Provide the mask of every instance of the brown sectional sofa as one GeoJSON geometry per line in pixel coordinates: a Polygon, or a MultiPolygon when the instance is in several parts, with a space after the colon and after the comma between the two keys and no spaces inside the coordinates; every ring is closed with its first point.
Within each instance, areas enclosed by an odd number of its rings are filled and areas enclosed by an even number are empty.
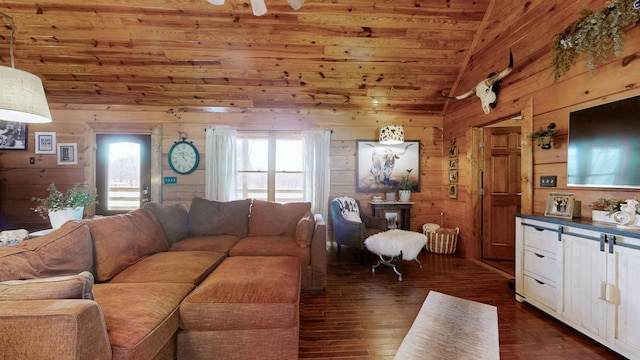
{"type": "Polygon", "coordinates": [[[0,247],[0,330],[0,358],[111,359],[201,359],[297,358],[299,325],[298,316],[300,289],[323,289],[326,284],[326,227],[321,216],[311,214],[309,203],[279,204],[257,200],[219,202],[194,198],[188,211],[184,205],[147,204],[144,208],[120,215],[69,222],[50,234],[25,241],[19,245],[0,247]]]}

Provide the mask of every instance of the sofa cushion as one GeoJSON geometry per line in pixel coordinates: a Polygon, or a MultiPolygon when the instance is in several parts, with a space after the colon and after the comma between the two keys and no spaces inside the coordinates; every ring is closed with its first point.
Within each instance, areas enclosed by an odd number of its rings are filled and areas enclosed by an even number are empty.
{"type": "Polygon", "coordinates": [[[177,242],[171,245],[170,251],[211,251],[228,253],[231,248],[240,240],[240,237],[233,235],[209,235],[205,236],[190,236],[187,238],[177,242]]]}
{"type": "Polygon", "coordinates": [[[233,257],[225,259],[219,267],[196,289],[182,302],[180,309],[181,329],[214,331],[219,330],[287,328],[298,324],[298,310],[300,290],[300,264],[296,258],[285,256],[277,257],[233,257]]]}
{"type": "Polygon", "coordinates": [[[303,247],[307,247],[311,244],[314,231],[315,227],[315,223],[314,214],[309,211],[297,223],[295,235],[295,239],[299,246],[303,247]]]}
{"type": "Polygon", "coordinates": [[[178,309],[180,303],[195,286],[187,283],[106,283],[94,285],[94,292],[95,300],[102,309],[113,353],[113,359],[152,359],[168,341],[172,339],[179,326],[178,309]]]}
{"type": "Polygon", "coordinates": [[[311,208],[310,202],[298,202],[282,204],[278,203],[260,200],[254,200],[251,207],[251,215],[249,221],[249,236],[288,235],[294,237],[297,223],[311,208]]]}
{"type": "Polygon", "coordinates": [[[189,214],[190,231],[191,235],[222,235],[226,234],[242,237],[247,236],[249,217],[249,212],[251,204],[250,199],[221,202],[196,197],[192,199],[189,214]]]}
{"type": "Polygon", "coordinates": [[[83,271],[91,271],[93,267],[93,250],[89,228],[83,223],[79,221],[69,221],[58,229],[46,235],[27,240],[17,245],[0,247],[0,281],[39,278],[77,274],[83,271]]]}
{"type": "Polygon", "coordinates": [[[0,282],[0,301],[34,300],[73,299],[86,299],[93,300],[93,288],[94,278],[92,274],[86,270],[76,275],[63,276],[24,280],[13,280],[0,282]]]}
{"type": "Polygon", "coordinates": [[[227,256],[225,252],[197,251],[176,251],[174,252],[162,252],[151,255],[143,259],[120,272],[111,281],[112,283],[121,282],[127,282],[131,283],[140,282],[177,283],[191,283],[197,285],[213,271],[222,261],[227,256]]]}
{"type": "Polygon", "coordinates": [[[168,244],[162,228],[153,214],[148,209],[137,209],[125,214],[95,218],[86,222],[90,229],[93,239],[95,251],[95,264],[96,278],[98,282],[108,281],[121,271],[135,263],[145,256],[155,253],[168,250],[168,244]]]}
{"type": "Polygon", "coordinates": [[[167,241],[171,244],[182,239],[187,237],[189,233],[189,216],[187,207],[183,204],[180,203],[168,205],[153,202],[149,202],[142,207],[149,210],[154,214],[164,230],[167,241]]]}
{"type": "Polygon", "coordinates": [[[251,236],[241,239],[231,250],[229,255],[233,257],[240,256],[290,256],[298,258],[303,267],[310,265],[311,259],[311,253],[308,247],[301,247],[288,236],[251,236]]]}

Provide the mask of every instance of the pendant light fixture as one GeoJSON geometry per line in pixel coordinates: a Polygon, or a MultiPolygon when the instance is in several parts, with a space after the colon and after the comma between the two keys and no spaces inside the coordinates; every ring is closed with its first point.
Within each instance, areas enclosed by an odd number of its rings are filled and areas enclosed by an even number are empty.
{"type": "Polygon", "coordinates": [[[385,145],[396,145],[404,143],[404,131],[403,126],[399,125],[388,125],[390,126],[385,126],[381,128],[379,136],[379,140],[380,144],[385,145]]]}
{"type": "Polygon", "coordinates": [[[35,75],[15,68],[14,53],[15,29],[15,24],[12,17],[4,13],[0,12],[0,17],[8,20],[11,25],[10,50],[11,67],[0,66],[0,120],[27,123],[47,123],[52,121],[50,112],[41,79],[35,75]]]}

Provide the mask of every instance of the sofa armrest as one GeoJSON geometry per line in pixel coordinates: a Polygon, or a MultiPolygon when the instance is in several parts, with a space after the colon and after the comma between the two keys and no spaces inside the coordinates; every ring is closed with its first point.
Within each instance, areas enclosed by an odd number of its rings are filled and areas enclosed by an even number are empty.
{"type": "Polygon", "coordinates": [[[326,238],[326,224],[321,214],[314,214],[315,226],[310,248],[311,250],[311,263],[313,276],[311,289],[320,290],[324,289],[326,287],[327,275],[327,261],[326,238]]]}
{"type": "Polygon", "coordinates": [[[0,301],[0,328],[2,332],[0,339],[0,358],[7,359],[27,358],[32,359],[38,359],[51,358],[53,353],[57,359],[111,359],[112,353],[102,312],[97,303],[91,300],[67,300],[36,300],[14,301],[0,301]]]}

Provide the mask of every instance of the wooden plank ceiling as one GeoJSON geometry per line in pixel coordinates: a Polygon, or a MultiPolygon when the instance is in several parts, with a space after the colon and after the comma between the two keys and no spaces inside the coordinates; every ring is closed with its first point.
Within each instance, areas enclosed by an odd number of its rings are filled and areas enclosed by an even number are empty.
{"type": "MultiPolygon", "coordinates": [[[[0,11],[13,17],[16,24],[15,67],[41,76],[51,107],[78,105],[109,105],[167,107],[180,111],[198,111],[202,112],[295,110],[304,109],[345,110],[372,109],[441,114],[445,105],[441,92],[452,90],[491,0],[307,0],[301,10],[293,11],[285,0],[265,0],[269,13],[260,17],[253,16],[249,0],[227,0],[223,6],[214,6],[203,0],[7,0],[0,2],[0,11]]],[[[0,35],[0,64],[10,66],[9,48],[10,26],[5,20],[0,35]]]]}

